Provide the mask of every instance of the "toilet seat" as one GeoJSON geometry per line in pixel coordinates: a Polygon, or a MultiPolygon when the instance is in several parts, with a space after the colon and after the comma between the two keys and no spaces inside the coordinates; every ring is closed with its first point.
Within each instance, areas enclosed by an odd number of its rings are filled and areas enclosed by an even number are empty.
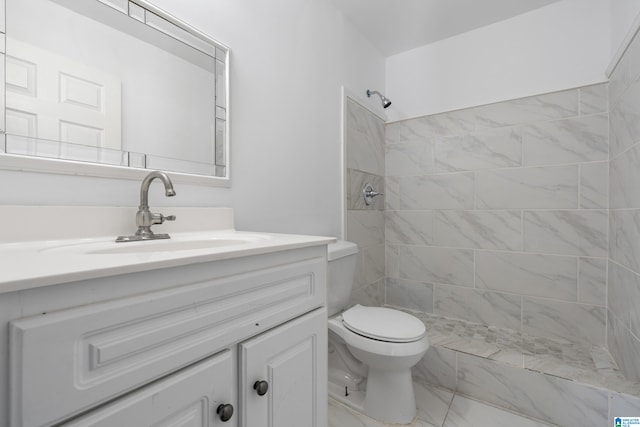
{"type": "Polygon", "coordinates": [[[426,329],[422,321],[407,313],[392,309],[380,307],[366,307],[358,304],[342,313],[342,320],[345,327],[353,332],[368,338],[391,343],[406,343],[418,341],[426,335],[426,329]]]}

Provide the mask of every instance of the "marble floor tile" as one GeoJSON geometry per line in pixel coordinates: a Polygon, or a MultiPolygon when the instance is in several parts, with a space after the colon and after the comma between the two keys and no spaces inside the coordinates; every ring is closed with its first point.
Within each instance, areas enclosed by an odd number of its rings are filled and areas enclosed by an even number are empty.
{"type": "MultiPolygon", "coordinates": [[[[548,425],[490,405],[458,395],[454,396],[452,392],[425,384],[418,381],[416,385],[416,398],[419,402],[418,415],[414,422],[403,427],[542,427],[548,425]]],[[[396,424],[385,424],[372,419],[329,398],[329,420],[328,427],[400,427],[396,424]]]]}
{"type": "MultiPolygon", "coordinates": [[[[345,406],[331,399],[329,399],[328,427],[380,427],[399,426],[396,424],[387,424],[376,421],[345,406]]],[[[403,427],[441,427],[440,425],[435,426],[417,418],[414,422],[408,425],[403,425],[403,427]]]]}
{"type": "Polygon", "coordinates": [[[453,400],[445,421],[444,427],[542,427],[551,425],[521,416],[462,396],[456,395],[453,400]]]}
{"type": "Polygon", "coordinates": [[[436,387],[420,380],[414,380],[414,388],[416,401],[418,408],[417,418],[428,423],[427,425],[442,426],[450,406],[454,393],[450,391],[436,387]]]}

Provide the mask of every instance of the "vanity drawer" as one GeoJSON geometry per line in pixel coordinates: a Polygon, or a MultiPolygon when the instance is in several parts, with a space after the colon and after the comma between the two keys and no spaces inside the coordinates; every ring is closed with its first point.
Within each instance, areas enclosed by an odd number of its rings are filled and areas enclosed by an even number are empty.
{"type": "Polygon", "coordinates": [[[187,426],[198,427],[224,426],[231,427],[237,425],[235,418],[224,424],[216,416],[216,408],[222,404],[231,404],[237,408],[236,401],[235,354],[227,350],[221,354],[214,356],[160,380],[152,384],[98,408],[64,425],[68,427],[115,427],[187,426]]]}
{"type": "MultiPolygon", "coordinates": [[[[174,288],[13,321],[10,325],[11,426],[41,426],[54,424],[184,367],[297,316],[323,305],[325,298],[326,258],[322,256],[180,286],[174,288]]],[[[119,281],[128,280],[126,275],[112,278],[119,281]]]]}

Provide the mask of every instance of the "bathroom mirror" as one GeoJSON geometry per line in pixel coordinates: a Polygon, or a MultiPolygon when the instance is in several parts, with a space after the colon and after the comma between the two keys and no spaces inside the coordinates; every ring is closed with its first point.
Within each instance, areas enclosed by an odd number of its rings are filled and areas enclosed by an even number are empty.
{"type": "Polygon", "coordinates": [[[228,152],[228,48],[143,0],[6,0],[5,117],[6,136],[1,164],[12,166],[30,160],[50,171],[107,175],[132,176],[131,171],[165,170],[195,177],[211,177],[228,182],[229,171],[228,152]]]}

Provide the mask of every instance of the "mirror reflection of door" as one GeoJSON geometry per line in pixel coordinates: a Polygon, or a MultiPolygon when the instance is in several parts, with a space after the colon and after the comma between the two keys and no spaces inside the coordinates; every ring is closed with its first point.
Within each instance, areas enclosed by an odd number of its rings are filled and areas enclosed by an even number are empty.
{"type": "Polygon", "coordinates": [[[7,124],[5,150],[7,154],[147,169],[159,169],[210,177],[228,177],[228,132],[227,89],[228,49],[196,30],[159,11],[150,11],[126,1],[88,0],[6,0],[6,118],[7,124]]]}
{"type": "MultiPolygon", "coordinates": [[[[57,54],[17,40],[11,40],[12,51],[6,60],[6,90],[7,104],[6,119],[7,133],[48,140],[101,148],[121,149],[121,83],[118,77],[57,54]]],[[[79,150],[83,148],[65,144],[41,144],[38,150],[58,150],[58,152],[42,153],[57,157],[73,157],[73,149],[79,150]]]]}

